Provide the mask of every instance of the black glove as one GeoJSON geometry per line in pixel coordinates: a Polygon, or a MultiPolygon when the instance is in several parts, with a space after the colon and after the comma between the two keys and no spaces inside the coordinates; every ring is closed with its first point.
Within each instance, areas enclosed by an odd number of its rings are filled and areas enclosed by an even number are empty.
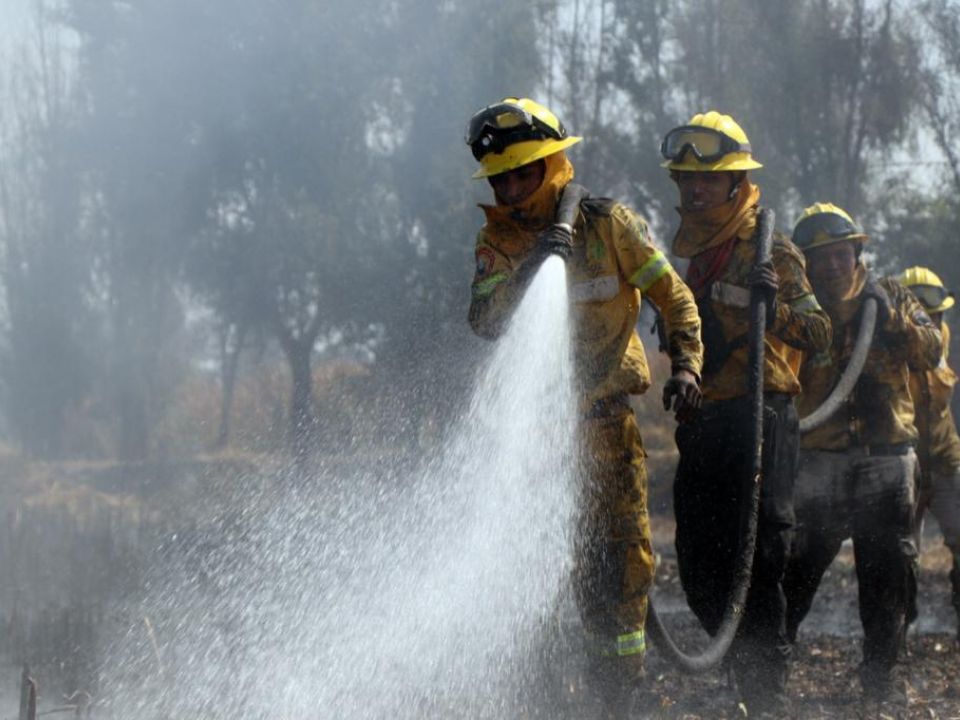
{"type": "Polygon", "coordinates": [[[766,306],[766,329],[772,327],[776,318],[777,303],[776,298],[779,287],[779,277],[771,261],[768,261],[754,266],[747,276],[747,282],[751,290],[757,290],[761,295],[766,306]]]}
{"type": "Polygon", "coordinates": [[[702,393],[699,385],[693,373],[684,369],[678,369],[664,385],[663,394],[663,409],[668,411],[672,409],[679,415],[685,410],[689,409],[694,410],[700,407],[702,400],[702,393]]]}
{"type": "Polygon", "coordinates": [[[539,234],[531,254],[515,274],[516,281],[523,288],[530,282],[545,260],[551,255],[557,255],[566,261],[572,253],[572,242],[573,232],[569,225],[561,224],[552,224],[539,234]]]}
{"type": "Polygon", "coordinates": [[[556,223],[541,232],[537,239],[536,252],[544,258],[552,254],[558,255],[566,261],[572,253],[573,243],[573,230],[569,225],[556,223]]]}
{"type": "Polygon", "coordinates": [[[891,301],[887,292],[874,278],[868,278],[861,293],[864,299],[875,299],[877,303],[877,321],[884,330],[890,332],[896,332],[895,322],[897,314],[892,306],[891,301]]]}

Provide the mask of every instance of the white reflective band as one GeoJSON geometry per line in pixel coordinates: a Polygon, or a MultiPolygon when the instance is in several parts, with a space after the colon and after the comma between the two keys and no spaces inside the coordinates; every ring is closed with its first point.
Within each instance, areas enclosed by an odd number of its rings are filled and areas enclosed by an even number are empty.
{"type": "Polygon", "coordinates": [[[669,271],[671,267],[667,258],[662,252],[658,250],[631,276],[629,280],[630,284],[644,292],[669,271]]]}
{"type": "Polygon", "coordinates": [[[792,300],[788,305],[794,310],[801,313],[807,313],[822,309],[814,294],[810,293],[792,300]]]}
{"type": "Polygon", "coordinates": [[[608,275],[573,285],[570,289],[570,297],[572,301],[577,303],[594,302],[610,300],[617,296],[620,288],[618,276],[608,275]]]}
{"type": "Polygon", "coordinates": [[[748,288],[721,282],[715,282],[711,287],[710,295],[711,299],[725,305],[740,308],[745,308],[749,307],[750,299],[750,292],[748,288]]]}

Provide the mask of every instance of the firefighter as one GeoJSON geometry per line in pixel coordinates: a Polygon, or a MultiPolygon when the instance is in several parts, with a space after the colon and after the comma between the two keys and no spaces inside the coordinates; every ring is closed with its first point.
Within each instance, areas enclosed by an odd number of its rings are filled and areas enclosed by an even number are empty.
{"type": "MultiPolygon", "coordinates": [[[[910,388],[916,411],[915,423],[918,433],[917,451],[920,469],[920,481],[915,520],[915,538],[919,551],[924,515],[928,509],[937,520],[953,559],[950,577],[952,588],[952,604],[958,615],[958,640],[960,640],[960,441],[951,409],[951,400],[957,376],[947,363],[949,348],[949,331],[942,314],[955,304],[953,293],[947,291],[938,275],[928,268],[912,267],[903,272],[899,280],[917,299],[941,333],[943,350],[939,364],[933,370],[912,372],[910,378],[910,388]]],[[[909,621],[913,621],[917,615],[915,591],[910,602],[909,621]]]]}
{"type": "Polygon", "coordinates": [[[761,190],[748,178],[748,171],[762,167],[752,156],[746,132],[729,116],[710,110],[667,133],[661,147],[664,164],[679,189],[681,222],[673,243],[674,254],[690,259],[686,279],[695,295],[703,325],[705,356],[702,378],[703,406],[698,413],[679,413],[676,440],[681,457],[674,486],[677,554],[681,581],[691,609],[711,636],[717,633],[731,588],[742,526],[750,496],[753,451],[750,441],[751,400],[748,396],[748,356],[749,300],[752,287],[762,292],[768,305],[764,368],[764,405],[762,478],[757,544],[746,611],[729,655],[741,697],[751,714],[782,715],[786,710],[786,669],[790,648],[785,632],[785,600],[781,586],[794,524],[792,497],[799,448],[798,421],[793,399],[801,388],[793,367],[799,351],[820,351],[829,345],[829,320],[821,309],[805,274],[803,256],[783,234],[775,233],[771,263],[755,267],[755,231],[761,190]]]}
{"type": "Polygon", "coordinates": [[[589,499],[581,513],[574,579],[579,611],[595,652],[592,664],[610,710],[621,713],[631,680],[638,676],[646,646],[644,627],[654,564],[647,510],[647,480],[644,448],[628,396],[645,392],[651,381],[643,347],[635,329],[642,295],[655,303],[664,317],[673,372],[663,388],[663,404],[681,408],[699,405],[702,352],[699,320],[692,294],[651,239],[646,222],[624,204],[603,198],[582,200],[573,229],[554,223],[559,195],[574,177],[574,169],[564,150],[582,139],[568,134],[556,116],[544,106],[526,98],[507,98],[476,113],[467,126],[466,142],[481,165],[473,177],[487,179],[493,190],[495,204],[481,205],[487,219],[476,240],[476,265],[469,316],[470,327],[481,337],[497,338],[534,273],[547,256],[555,253],[566,259],[574,324],[574,354],[582,413],[580,431],[588,468],[584,497],[589,499]]]}
{"type": "Polygon", "coordinates": [[[860,257],[868,238],[845,211],[831,203],[817,203],[805,209],[794,229],[793,241],[806,254],[809,277],[833,324],[831,347],[805,355],[799,376],[804,390],[798,406],[803,416],[818,408],[836,384],[850,357],[865,300],[871,297],[878,304],[876,327],[866,364],[847,401],[827,422],[803,436],[800,471],[795,491],[797,533],[785,583],[788,600],[788,633],[795,641],[798,626],[808,612],[822,576],[848,537],[853,539],[858,582],[860,615],[865,635],[859,674],[865,700],[902,702],[906,699],[895,686],[893,672],[903,629],[916,552],[911,532],[917,461],[914,445],[917,439],[909,381],[911,370],[932,370],[941,359],[941,335],[917,300],[894,279],[874,280],[860,257]]]}

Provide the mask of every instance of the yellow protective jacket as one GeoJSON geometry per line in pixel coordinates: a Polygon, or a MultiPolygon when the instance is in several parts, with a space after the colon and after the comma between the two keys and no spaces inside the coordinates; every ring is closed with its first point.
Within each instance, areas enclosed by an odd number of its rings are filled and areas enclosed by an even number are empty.
{"type": "MultiPolygon", "coordinates": [[[[747,394],[749,376],[747,338],[749,326],[749,289],[746,277],[755,264],[756,246],[751,230],[739,233],[730,259],[717,279],[706,286],[698,299],[704,324],[703,337],[706,348],[708,369],[703,373],[704,402],[727,400],[747,394]]],[[[804,256],[783,233],[775,232],[772,253],[772,261],[779,278],[775,319],[765,336],[764,391],[796,395],[801,389],[796,373],[799,363],[799,351],[818,351],[828,347],[830,339],[830,321],[817,301],[806,275],[804,256]]]]}
{"type": "Polygon", "coordinates": [[[915,404],[915,422],[918,433],[917,450],[922,472],[926,475],[932,473],[951,475],[960,467],[960,441],[951,409],[951,400],[957,376],[948,364],[949,340],[949,328],[942,322],[940,327],[943,349],[938,365],[933,370],[912,372],[910,376],[910,391],[915,404]]]}
{"type": "MultiPolygon", "coordinates": [[[[635,328],[643,293],[658,306],[664,321],[673,370],[687,369],[699,377],[702,361],[700,322],[692,293],[672,268],[665,255],[651,241],[646,223],[634,212],[620,203],[603,199],[583,200],[575,225],[573,253],[567,262],[570,298],[573,305],[575,362],[584,397],[584,406],[619,393],[640,394],[650,386],[651,378],[643,347],[635,328]]],[[[515,272],[529,259],[538,234],[513,223],[499,221],[487,208],[488,222],[479,232],[476,243],[477,270],[473,282],[469,321],[476,334],[492,339],[501,333],[509,316],[521,297],[522,289],[515,272]]]]}
{"type": "MultiPolygon", "coordinates": [[[[894,279],[885,278],[878,283],[887,292],[894,316],[885,321],[880,317],[863,372],[848,400],[826,424],[803,436],[801,446],[808,449],[843,450],[852,447],[912,443],[917,441],[914,406],[909,386],[911,371],[927,371],[936,367],[941,357],[941,335],[912,294],[894,279]]],[[[833,324],[833,340],[828,350],[804,356],[800,374],[803,391],[797,404],[801,418],[816,410],[834,387],[847,364],[856,339],[863,296],[862,292],[851,300],[845,321],[831,306],[825,306],[833,324]]]]}

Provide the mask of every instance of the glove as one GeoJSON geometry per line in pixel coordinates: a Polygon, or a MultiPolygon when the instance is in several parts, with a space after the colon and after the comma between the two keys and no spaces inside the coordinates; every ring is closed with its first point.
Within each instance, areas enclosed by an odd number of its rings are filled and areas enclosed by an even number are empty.
{"type": "Polygon", "coordinates": [[[551,254],[555,254],[566,260],[571,256],[573,247],[573,230],[569,225],[557,223],[550,226],[537,237],[536,252],[545,258],[551,254]]]}
{"type": "Polygon", "coordinates": [[[665,383],[663,391],[663,406],[666,411],[673,410],[678,416],[686,410],[694,410],[700,407],[702,400],[702,393],[698,382],[694,374],[688,370],[678,369],[669,380],[665,383]]]}
{"type": "Polygon", "coordinates": [[[572,253],[572,246],[573,232],[571,227],[565,224],[556,223],[548,227],[538,235],[537,240],[530,257],[521,266],[516,275],[518,283],[523,286],[530,282],[546,258],[552,255],[557,255],[566,261],[572,253]]]}
{"type": "Polygon", "coordinates": [[[777,305],[776,296],[779,289],[779,277],[771,261],[768,261],[754,266],[747,276],[747,282],[751,290],[757,290],[761,295],[766,306],[766,329],[771,328],[775,321],[777,305]]]}

